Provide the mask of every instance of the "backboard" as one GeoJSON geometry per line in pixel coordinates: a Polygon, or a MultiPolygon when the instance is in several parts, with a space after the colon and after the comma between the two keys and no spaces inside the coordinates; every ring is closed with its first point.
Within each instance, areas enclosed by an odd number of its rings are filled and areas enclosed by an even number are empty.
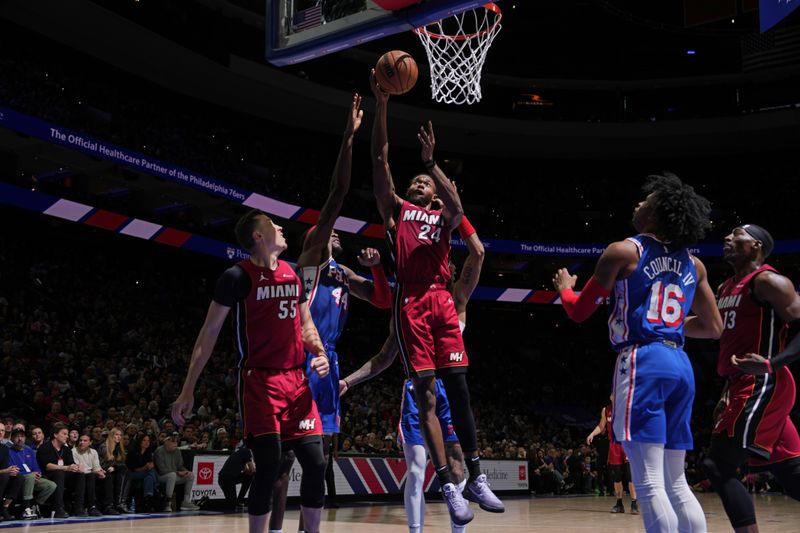
{"type": "Polygon", "coordinates": [[[397,33],[410,30],[484,4],[487,0],[423,0],[406,8],[395,11],[384,10],[371,0],[266,0],[266,57],[269,62],[277,66],[299,63],[397,33]]]}

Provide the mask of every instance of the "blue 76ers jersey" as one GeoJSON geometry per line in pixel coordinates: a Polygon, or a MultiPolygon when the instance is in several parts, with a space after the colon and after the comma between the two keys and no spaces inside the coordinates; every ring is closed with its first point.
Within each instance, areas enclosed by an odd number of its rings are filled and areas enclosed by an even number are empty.
{"type": "Polygon", "coordinates": [[[637,268],[627,279],[617,281],[612,292],[609,323],[609,334],[612,347],[618,351],[627,346],[647,344],[651,342],[670,341],[681,347],[684,342],[684,321],[691,308],[697,284],[697,273],[692,258],[687,249],[683,248],[670,252],[666,245],[649,235],[642,234],[626,239],[637,245],[640,258],[637,268]]]}
{"type": "Polygon", "coordinates": [[[332,258],[317,267],[304,267],[302,272],[304,287],[312,317],[321,339],[327,350],[334,349],[347,320],[349,305],[349,282],[345,271],[332,258]]]}

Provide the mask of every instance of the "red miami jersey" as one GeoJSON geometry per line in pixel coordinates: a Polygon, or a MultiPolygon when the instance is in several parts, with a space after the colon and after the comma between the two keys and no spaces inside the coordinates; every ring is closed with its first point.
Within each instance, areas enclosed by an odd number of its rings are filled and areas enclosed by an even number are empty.
{"type": "Polygon", "coordinates": [[[448,256],[450,249],[450,230],[445,225],[441,210],[428,210],[403,200],[396,222],[396,242],[391,243],[394,249],[398,281],[401,283],[425,285],[437,283],[444,286],[451,277],[448,261],[448,256]]]}
{"type": "Polygon", "coordinates": [[[788,326],[775,312],[770,304],[757,302],[753,293],[753,284],[755,276],[765,271],[778,272],[772,267],[765,264],[737,282],[732,276],[720,287],[717,305],[723,320],[723,330],[720,340],[720,348],[717,369],[719,375],[725,377],[741,373],[730,361],[732,355],[743,355],[747,353],[757,353],[768,359],[780,352],[785,342],[788,326]]]}
{"type": "Polygon", "coordinates": [[[296,273],[286,262],[279,260],[277,268],[273,271],[265,267],[258,267],[248,259],[237,263],[250,278],[250,290],[246,297],[234,306],[234,342],[240,355],[239,367],[243,369],[250,368],[289,369],[299,367],[305,364],[305,356],[301,333],[300,305],[301,301],[301,283],[296,273]]]}

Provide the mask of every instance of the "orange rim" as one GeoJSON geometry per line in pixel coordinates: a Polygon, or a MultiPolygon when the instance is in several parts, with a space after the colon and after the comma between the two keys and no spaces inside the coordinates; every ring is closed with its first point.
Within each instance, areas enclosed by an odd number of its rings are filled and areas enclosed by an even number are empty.
{"type": "Polygon", "coordinates": [[[500,8],[494,3],[483,4],[484,8],[495,13],[496,14],[496,18],[493,24],[488,28],[481,31],[469,34],[459,35],[453,36],[435,33],[427,30],[426,27],[417,28],[413,29],[414,33],[426,35],[431,38],[436,39],[456,41],[465,41],[484,36],[494,30],[500,23],[502,19],[502,14],[500,8]]]}

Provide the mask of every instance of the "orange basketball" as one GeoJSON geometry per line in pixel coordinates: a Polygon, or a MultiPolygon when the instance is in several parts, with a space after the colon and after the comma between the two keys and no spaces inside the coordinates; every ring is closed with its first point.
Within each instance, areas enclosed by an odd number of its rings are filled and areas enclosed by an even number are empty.
{"type": "Polygon", "coordinates": [[[418,69],[417,64],[411,55],[403,51],[394,50],[386,53],[381,56],[376,65],[375,70],[376,79],[381,89],[390,94],[394,95],[398,95],[406,93],[415,85],[418,75],[418,69]]]}

